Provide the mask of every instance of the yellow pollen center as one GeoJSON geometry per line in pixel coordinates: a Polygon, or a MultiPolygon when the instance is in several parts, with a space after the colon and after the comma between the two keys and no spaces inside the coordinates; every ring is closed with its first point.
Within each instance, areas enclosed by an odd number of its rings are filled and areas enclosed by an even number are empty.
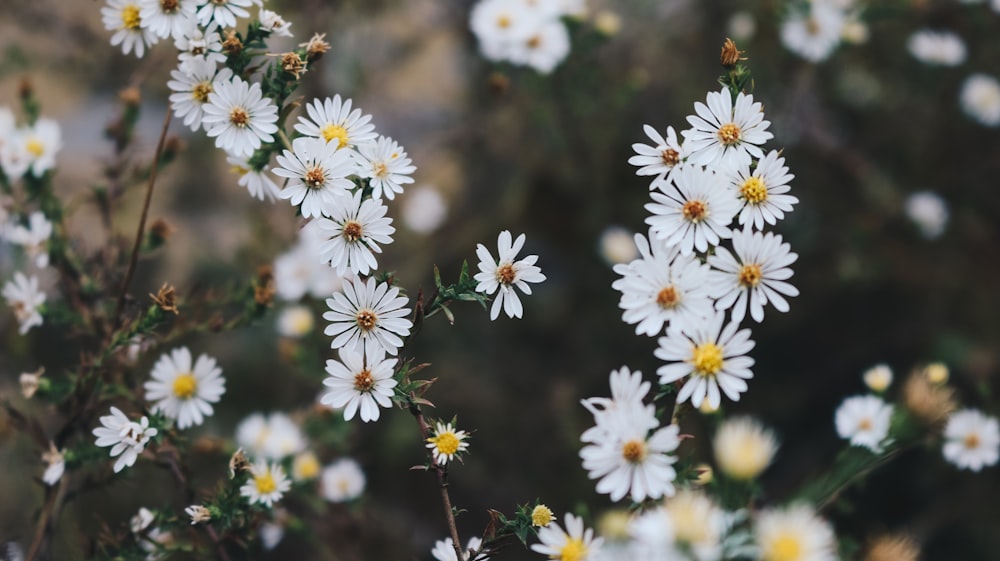
{"type": "Polygon", "coordinates": [[[580,561],[586,557],[588,552],[588,549],[581,539],[575,538],[570,538],[562,548],[559,553],[558,559],[561,561],[580,561]]]}
{"type": "Polygon", "coordinates": [[[373,167],[374,175],[378,178],[385,178],[389,173],[388,167],[385,163],[380,161],[375,163],[373,167]]]}
{"type": "Polygon", "coordinates": [[[977,449],[980,445],[980,440],[977,434],[968,434],[963,440],[963,445],[968,449],[977,449]]]}
{"type": "Polygon", "coordinates": [[[782,535],[765,546],[764,558],[768,561],[795,561],[801,558],[802,552],[802,546],[799,540],[794,536],[786,535],[782,535]]]}
{"type": "Polygon", "coordinates": [[[319,167],[312,167],[307,169],[303,179],[304,182],[307,187],[313,189],[320,189],[326,182],[326,176],[324,170],[319,167]]]}
{"type": "Polygon", "coordinates": [[[768,195],[765,183],[760,177],[752,176],[745,181],[740,188],[740,192],[744,199],[753,204],[758,204],[766,200],[768,195]]]}
{"type": "Polygon", "coordinates": [[[541,46],[542,42],[541,37],[536,35],[528,39],[526,44],[528,48],[535,49],[541,46]]]}
{"type": "Polygon", "coordinates": [[[192,373],[185,373],[175,378],[172,387],[173,392],[176,397],[183,399],[189,399],[196,393],[198,384],[196,379],[192,373]]]}
{"type": "Polygon", "coordinates": [[[330,123],[323,127],[321,131],[321,134],[328,144],[334,139],[338,139],[338,148],[342,148],[348,145],[348,131],[342,126],[330,123]]]}
{"type": "Polygon", "coordinates": [[[364,331],[370,331],[375,327],[378,317],[373,311],[366,309],[357,312],[356,317],[356,324],[364,331]]]}
{"type": "Polygon", "coordinates": [[[130,30],[139,29],[141,21],[140,14],[140,8],[134,4],[129,4],[122,9],[121,14],[121,20],[124,28],[130,30]]]}
{"type": "Polygon", "coordinates": [[[714,343],[708,342],[695,347],[692,352],[691,362],[699,375],[706,376],[714,375],[722,369],[723,365],[723,352],[721,348],[714,343]]]}
{"type": "Polygon", "coordinates": [[[859,430],[867,431],[872,429],[872,423],[870,419],[864,418],[859,421],[858,426],[859,430]]]}
{"type": "Polygon", "coordinates": [[[461,443],[458,437],[452,432],[445,432],[429,439],[433,445],[434,444],[439,453],[450,456],[457,452],[461,443]]]}
{"type": "Polygon", "coordinates": [[[276,490],[277,486],[273,477],[269,471],[262,474],[254,476],[254,482],[259,494],[264,495],[272,493],[276,490]]]}
{"type": "Polygon", "coordinates": [[[239,176],[245,175],[250,172],[249,168],[238,165],[231,165],[230,172],[239,176]]]}
{"type": "Polygon", "coordinates": [[[719,128],[717,134],[721,142],[726,146],[732,146],[738,143],[741,139],[741,129],[735,123],[728,123],[719,128]]]}
{"type": "Polygon", "coordinates": [[[632,463],[640,463],[645,459],[647,451],[645,443],[639,440],[630,440],[623,445],[622,450],[622,455],[625,460],[632,463]]]}
{"type": "Polygon", "coordinates": [[[355,221],[348,221],[344,226],[342,230],[342,235],[345,240],[349,242],[356,242],[363,236],[363,229],[361,224],[355,221]]]}
{"type": "Polygon", "coordinates": [[[504,14],[497,17],[497,26],[503,29],[509,28],[512,24],[511,18],[508,15],[504,14]]]}
{"type": "Polygon", "coordinates": [[[298,462],[297,467],[298,474],[301,479],[311,479],[315,477],[319,474],[321,467],[317,458],[314,455],[310,454],[298,462]]]}
{"type": "Polygon", "coordinates": [[[179,5],[179,0],[160,0],[161,10],[165,13],[172,14],[178,11],[179,5]]]}
{"type": "Polygon", "coordinates": [[[235,107],[230,112],[230,122],[237,127],[241,128],[245,128],[249,121],[249,116],[246,110],[241,107],[235,107]]]}
{"type": "Polygon", "coordinates": [[[213,90],[211,82],[206,81],[195,85],[191,92],[192,98],[201,103],[207,103],[209,95],[213,90]]]}
{"type": "Polygon", "coordinates": [[[44,152],[44,144],[35,138],[30,138],[25,145],[25,149],[32,155],[37,158],[42,156],[44,152]]]}
{"type": "Polygon", "coordinates": [[[375,385],[375,381],[370,371],[365,369],[354,376],[354,389],[363,393],[371,391],[375,385]]]}
{"type": "Polygon", "coordinates": [[[679,296],[675,287],[672,285],[664,288],[659,291],[656,298],[656,303],[662,308],[667,309],[675,307],[679,302],[679,296]]]}
{"type": "Polygon", "coordinates": [[[708,216],[708,210],[707,205],[702,201],[696,200],[692,200],[685,203],[682,208],[682,214],[689,221],[697,223],[704,219],[708,216]]]}
{"type": "Polygon", "coordinates": [[[542,527],[548,526],[553,521],[553,513],[549,508],[544,505],[538,505],[532,510],[531,517],[533,526],[542,527]]]}
{"type": "Polygon", "coordinates": [[[511,264],[504,264],[497,268],[496,276],[499,283],[506,285],[512,284],[516,277],[516,272],[511,264]]]}
{"type": "Polygon", "coordinates": [[[747,265],[743,265],[738,276],[738,281],[741,286],[751,288],[757,286],[762,279],[762,273],[760,265],[756,264],[749,264],[747,265]]]}
{"type": "Polygon", "coordinates": [[[666,148],[661,153],[661,157],[663,164],[672,167],[676,165],[680,162],[679,152],[671,148],[666,148]]]}

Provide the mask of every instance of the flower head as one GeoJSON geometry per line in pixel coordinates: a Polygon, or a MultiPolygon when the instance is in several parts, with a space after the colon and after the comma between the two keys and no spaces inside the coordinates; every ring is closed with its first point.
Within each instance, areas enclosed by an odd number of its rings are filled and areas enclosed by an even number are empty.
{"type": "Polygon", "coordinates": [[[433,432],[433,436],[427,438],[427,442],[426,447],[430,450],[438,465],[445,465],[456,457],[460,457],[468,448],[468,432],[460,430],[455,430],[452,423],[446,423],[437,422],[433,432]]]}
{"type": "Polygon", "coordinates": [[[292,145],[293,151],[284,150],[282,155],[277,156],[278,167],[272,173],[290,180],[278,196],[283,199],[288,199],[294,205],[299,206],[304,217],[316,217],[334,214],[340,206],[348,203],[350,191],[355,184],[346,177],[355,173],[355,162],[351,155],[351,151],[338,149],[336,144],[308,137],[301,137],[294,140],[292,145]]]}
{"type": "Polygon", "coordinates": [[[154,409],[161,412],[167,417],[176,420],[179,430],[202,424],[204,417],[214,414],[211,403],[218,402],[225,390],[225,381],[215,359],[203,354],[192,364],[192,355],[186,347],[181,347],[161,356],[153,367],[151,374],[152,379],[144,384],[146,400],[155,402],[154,409]]]}
{"type": "Polygon", "coordinates": [[[530,255],[520,260],[516,260],[517,255],[524,245],[526,235],[522,234],[514,241],[509,231],[505,230],[498,235],[498,259],[494,260],[489,250],[482,244],[477,245],[477,255],[480,259],[479,272],[473,277],[478,283],[475,291],[490,294],[499,291],[491,308],[491,320],[496,320],[502,308],[509,317],[522,317],[523,308],[519,298],[514,290],[515,286],[524,293],[530,295],[532,291],[527,283],[543,282],[546,278],[535,264],[538,259],[537,255],[530,255]]]}
{"type": "Polygon", "coordinates": [[[398,383],[393,377],[396,358],[382,360],[372,355],[364,356],[347,348],[341,348],[339,352],[342,363],[331,359],[327,361],[326,370],[329,375],[322,383],[331,390],[322,396],[321,403],[336,408],[344,408],[344,420],[351,420],[358,411],[363,422],[376,421],[380,418],[380,407],[388,408],[392,406],[393,389],[398,383]]]}
{"type": "Polygon", "coordinates": [[[813,63],[819,62],[828,58],[840,43],[847,20],[844,10],[835,2],[809,2],[805,10],[792,10],[790,16],[782,23],[780,33],[781,40],[785,47],[793,53],[813,63]]]}
{"type": "Polygon", "coordinates": [[[532,525],[536,527],[547,527],[554,519],[554,515],[552,510],[543,504],[538,504],[532,509],[531,514],[532,525]]]}
{"type": "MultiPolygon", "coordinates": [[[[434,547],[431,552],[433,557],[439,561],[459,561],[455,552],[454,543],[451,537],[448,537],[443,540],[436,541],[434,547]]],[[[471,536],[463,553],[462,561],[468,561],[471,551],[479,549],[482,543],[481,538],[471,536]]],[[[489,558],[483,552],[476,557],[476,561],[483,560],[489,558]]]]}
{"type": "Polygon", "coordinates": [[[382,251],[378,244],[388,244],[393,242],[391,235],[396,231],[391,225],[392,219],[386,216],[388,209],[378,198],[362,199],[362,192],[359,190],[342,204],[330,209],[329,218],[318,218],[317,227],[324,232],[325,241],[320,247],[320,259],[329,262],[339,275],[343,275],[349,270],[356,274],[366,275],[378,267],[374,254],[382,251]]]}
{"type": "Polygon", "coordinates": [[[280,464],[276,463],[268,463],[264,461],[258,461],[251,467],[249,480],[240,488],[240,494],[247,498],[249,504],[258,503],[270,508],[291,488],[291,483],[280,464]]]}
{"type": "Polygon", "coordinates": [[[51,486],[55,485],[61,478],[65,471],[65,463],[64,450],[59,450],[54,443],[50,441],[48,450],[42,453],[41,458],[47,466],[43,474],[42,479],[46,485],[51,486]]]}
{"type": "Polygon", "coordinates": [[[208,93],[208,103],[203,106],[204,115],[203,122],[208,136],[216,138],[216,146],[237,157],[247,157],[261,147],[262,142],[272,142],[277,131],[277,108],[271,98],[263,97],[260,84],[256,82],[249,84],[238,76],[234,76],[231,81],[217,79],[213,84],[214,91],[208,93]]]}
{"type": "Polygon", "coordinates": [[[777,440],[773,432],[766,428],[754,419],[747,417],[737,417],[724,422],[717,430],[712,444],[717,465],[722,472],[735,479],[750,480],[756,477],[768,467],[778,446],[777,440]]]}
{"type": "Polygon", "coordinates": [[[979,472],[983,467],[995,465],[1000,459],[1000,424],[996,418],[988,416],[975,409],[966,409],[954,413],[949,418],[944,430],[944,439],[943,454],[946,459],[960,468],[979,472]]]}
{"type": "Polygon", "coordinates": [[[211,0],[202,5],[197,13],[198,23],[203,27],[207,29],[224,28],[234,28],[237,23],[236,18],[248,18],[251,14],[245,9],[253,4],[255,0],[211,0]]]}
{"type": "Polygon", "coordinates": [[[142,26],[152,32],[156,37],[164,39],[171,37],[175,39],[181,39],[194,21],[196,5],[199,0],[140,0],[140,15],[142,26]]]}
{"type": "Polygon", "coordinates": [[[283,19],[280,15],[273,11],[261,8],[259,12],[258,18],[261,23],[261,28],[277,36],[292,37],[293,35],[290,31],[291,23],[283,19]]]}
{"type": "Polygon", "coordinates": [[[125,467],[132,466],[151,438],[157,434],[159,430],[149,427],[148,417],[142,416],[139,422],[130,421],[128,417],[117,408],[112,406],[110,410],[111,415],[100,417],[101,426],[94,429],[91,433],[97,437],[95,444],[100,447],[111,447],[110,456],[119,456],[114,465],[114,472],[118,473],[125,467]]]}
{"type": "Polygon", "coordinates": [[[888,388],[892,381],[893,377],[892,371],[888,365],[884,364],[879,364],[872,367],[863,373],[863,380],[868,388],[877,393],[882,393],[888,388]]]}
{"type": "Polygon", "coordinates": [[[850,440],[851,445],[867,447],[875,453],[880,453],[882,449],[882,443],[888,435],[893,407],[876,396],[857,396],[846,399],[837,410],[835,416],[835,423],[838,434],[841,438],[850,440]]]}
{"type": "Polygon", "coordinates": [[[738,92],[735,103],[729,91],[724,87],[718,92],[709,92],[705,103],[695,102],[696,115],[686,117],[693,128],[681,132],[685,139],[684,146],[688,152],[688,161],[695,164],[706,165],[711,164],[720,165],[750,163],[751,157],[761,159],[764,155],[759,146],[773,137],[773,133],[767,132],[770,122],[765,120],[761,103],[755,102],[753,96],[738,92]]]}
{"type": "Polygon", "coordinates": [[[358,146],[356,156],[360,176],[370,179],[372,190],[372,197],[376,199],[384,197],[392,201],[396,195],[403,192],[403,185],[410,184],[414,181],[411,175],[416,169],[411,163],[411,159],[399,144],[390,138],[379,135],[377,142],[364,143],[358,146]]]}
{"type": "Polygon", "coordinates": [[[48,242],[53,232],[53,225],[41,211],[35,211],[29,215],[27,226],[16,223],[10,225],[4,230],[0,224],[0,232],[10,243],[23,246],[28,256],[33,257],[35,266],[39,268],[47,267],[49,262],[48,242]]]}
{"type": "Polygon", "coordinates": [[[400,290],[383,282],[379,283],[373,278],[365,280],[358,278],[344,283],[343,292],[336,293],[325,301],[330,310],[322,316],[332,323],[323,331],[326,335],[334,337],[330,347],[335,349],[346,348],[363,353],[370,361],[378,354],[384,352],[394,356],[403,344],[401,337],[408,336],[413,325],[406,317],[411,312],[405,306],[409,300],[404,296],[399,296],[400,290]]]}
{"type": "Polygon", "coordinates": [[[143,57],[146,47],[155,44],[158,40],[155,34],[145,25],[141,15],[141,3],[137,0],[107,0],[107,5],[101,9],[102,19],[106,30],[114,32],[111,39],[111,46],[122,45],[123,55],[134,51],[137,57],[143,57]]]}
{"type": "Polygon", "coordinates": [[[335,503],[346,502],[356,499],[363,493],[366,482],[366,477],[360,466],[355,460],[348,458],[342,458],[324,468],[321,474],[321,494],[325,500],[335,503]]]}
{"type": "Polygon", "coordinates": [[[238,444],[243,448],[250,451],[252,455],[277,460],[303,451],[306,447],[306,441],[299,426],[288,416],[279,412],[275,412],[266,417],[258,413],[250,416],[245,419],[238,425],[236,439],[238,444]]]}
{"type": "Polygon", "coordinates": [[[769,303],[780,312],[788,312],[789,305],[785,298],[799,295],[798,289],[786,281],[794,274],[789,267],[798,257],[783,240],[781,236],[769,232],[765,234],[745,229],[733,235],[733,253],[723,247],[717,247],[715,255],[708,257],[708,262],[714,269],[711,282],[710,295],[717,299],[715,307],[719,310],[732,309],[732,320],[737,323],[743,320],[749,307],[750,315],[756,322],[762,322],[764,315],[764,306],[769,303]]]}
{"type": "Polygon", "coordinates": [[[791,188],[787,185],[795,176],[788,174],[788,170],[778,152],[773,150],[760,159],[752,172],[747,162],[742,163],[729,178],[734,194],[743,206],[738,216],[738,224],[743,225],[751,225],[758,230],[763,229],[765,223],[772,225],[784,217],[784,213],[792,211],[792,206],[798,202],[798,198],[787,194],[791,188]]]}
{"type": "Polygon", "coordinates": [[[636,154],[629,159],[627,163],[640,168],[636,171],[636,175],[645,176],[656,176],[650,184],[650,189],[654,189],[659,183],[667,183],[671,181],[673,172],[681,165],[686,155],[673,127],[668,126],[666,130],[666,136],[661,136],[657,130],[648,125],[644,125],[644,132],[654,142],[653,146],[640,143],[633,144],[632,148],[636,154]]]}
{"type": "Polygon", "coordinates": [[[199,57],[189,59],[180,63],[177,69],[171,71],[172,80],[166,83],[173,93],[169,97],[176,116],[183,119],[183,123],[195,131],[204,125],[204,108],[209,102],[209,95],[214,92],[217,84],[222,83],[228,83],[232,77],[232,71],[227,68],[218,69],[215,61],[204,58],[199,57]]]}
{"type": "Polygon", "coordinates": [[[951,32],[925,29],[914,32],[907,41],[907,47],[911,55],[919,61],[929,65],[954,66],[960,65],[966,58],[966,48],[964,43],[958,35],[951,32]]]}
{"type": "Polygon", "coordinates": [[[572,514],[567,513],[564,518],[566,530],[554,521],[549,525],[538,530],[539,543],[531,546],[532,550],[547,556],[551,559],[561,561],[586,561],[596,557],[603,542],[602,538],[594,538],[593,529],[585,528],[582,519],[572,514]]]}
{"type": "Polygon", "coordinates": [[[939,195],[929,190],[910,194],[904,202],[904,210],[906,215],[918,228],[925,238],[932,239],[940,237],[947,225],[949,217],[948,203],[939,195]]]}
{"type": "Polygon", "coordinates": [[[964,82],[961,89],[959,101],[964,112],[982,125],[992,127],[1000,126],[1000,82],[992,76],[980,73],[976,73],[968,77],[964,82]]]}
{"type": "Polygon", "coordinates": [[[343,100],[338,93],[333,98],[317,99],[306,105],[308,117],[299,117],[299,122],[294,129],[304,136],[318,138],[338,149],[348,147],[356,147],[375,141],[376,135],[374,125],[370,123],[371,115],[363,115],[359,108],[352,109],[352,99],[343,100]]]}
{"type": "Polygon", "coordinates": [[[691,255],[694,249],[705,253],[710,246],[717,246],[721,240],[733,237],[729,226],[739,209],[739,202],[726,193],[724,177],[712,170],[686,164],[673,173],[673,184],[662,183],[650,195],[654,202],[644,205],[652,215],[644,220],[651,228],[649,233],[669,246],[678,246],[682,254],[691,255]]]}
{"type": "Polygon", "coordinates": [[[832,529],[826,521],[818,517],[809,506],[801,505],[779,510],[775,509],[763,511],[757,518],[754,529],[755,537],[759,548],[761,561],[836,561],[836,539],[832,529]]]}
{"type": "Polygon", "coordinates": [[[40,310],[46,299],[46,294],[38,289],[38,278],[33,275],[29,277],[20,272],[16,272],[13,279],[4,285],[1,293],[13,310],[15,317],[19,323],[19,332],[22,336],[33,327],[42,325],[43,319],[40,310]]]}

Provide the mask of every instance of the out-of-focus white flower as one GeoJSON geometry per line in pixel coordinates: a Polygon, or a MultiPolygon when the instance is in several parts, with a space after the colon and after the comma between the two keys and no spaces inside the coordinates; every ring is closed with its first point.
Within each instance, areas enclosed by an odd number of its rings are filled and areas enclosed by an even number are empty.
{"type": "Polygon", "coordinates": [[[217,79],[213,84],[213,91],[208,94],[208,103],[203,106],[204,115],[202,119],[208,136],[216,138],[215,145],[233,156],[247,157],[261,147],[262,142],[271,142],[275,139],[271,136],[278,131],[277,122],[277,107],[270,98],[263,97],[260,84],[256,82],[249,84],[236,75],[229,81],[217,79]]]}
{"type": "Polygon", "coordinates": [[[993,127],[1000,125],[1000,82],[993,77],[979,72],[968,77],[962,85],[960,96],[960,104],[965,113],[983,125],[993,127]]]}
{"type": "Polygon", "coordinates": [[[189,516],[191,525],[207,522],[212,518],[210,510],[202,505],[191,505],[185,508],[185,513],[189,516]]]}
{"type": "Polygon", "coordinates": [[[610,265],[614,265],[628,263],[638,258],[639,256],[638,250],[633,239],[634,234],[622,226],[614,225],[606,228],[602,231],[598,243],[598,251],[602,258],[610,265]]]}
{"type": "MultiPolygon", "coordinates": [[[[431,553],[433,557],[439,561],[459,561],[454,548],[452,538],[448,537],[443,540],[436,541],[431,553]]],[[[481,538],[471,536],[463,553],[462,561],[467,561],[470,556],[470,551],[479,549],[482,543],[481,538]]],[[[486,555],[482,553],[476,557],[476,561],[487,559],[486,555]]]]}
{"type": "Polygon", "coordinates": [[[277,36],[292,37],[293,35],[290,31],[291,23],[284,20],[280,15],[273,11],[265,9],[260,9],[258,18],[261,23],[261,29],[268,31],[277,36]]]}
{"type": "Polygon", "coordinates": [[[474,279],[479,282],[475,290],[489,295],[499,291],[493,302],[490,314],[491,320],[496,320],[502,308],[509,318],[522,317],[523,307],[514,289],[515,286],[527,295],[531,295],[531,287],[526,283],[538,283],[547,279],[536,265],[538,255],[531,255],[516,261],[517,255],[522,248],[526,238],[525,234],[520,235],[514,241],[510,232],[505,230],[498,235],[498,258],[495,262],[491,253],[483,244],[478,244],[476,252],[480,260],[478,265],[480,272],[475,274],[474,279]]]}
{"type": "Polygon", "coordinates": [[[965,409],[952,414],[948,419],[944,432],[943,454],[946,460],[961,468],[979,472],[983,467],[995,465],[1000,457],[1000,424],[996,418],[988,416],[975,409],[965,409]]]}
{"type": "Polygon", "coordinates": [[[175,39],[181,38],[194,20],[196,6],[199,0],[140,0],[140,13],[141,25],[159,38],[163,39],[171,37],[175,39]]]}
{"type": "Polygon", "coordinates": [[[282,524],[266,521],[261,523],[258,529],[258,534],[260,538],[262,547],[267,551],[274,549],[283,538],[285,533],[285,528],[282,524]]]}
{"type": "MultiPolygon", "coordinates": [[[[34,177],[41,177],[47,171],[55,167],[55,159],[62,146],[61,128],[57,121],[44,117],[38,119],[33,125],[18,130],[12,141],[20,144],[21,152],[25,157],[25,162],[34,177]]],[[[20,176],[19,172],[11,175],[20,176]]]]}
{"type": "Polygon", "coordinates": [[[320,490],[321,494],[325,500],[336,503],[350,501],[359,497],[364,490],[366,481],[365,475],[358,463],[352,459],[343,458],[324,468],[320,477],[321,481],[320,490]]]}
{"type": "Polygon", "coordinates": [[[883,442],[888,435],[893,407],[876,396],[857,396],[845,399],[835,413],[835,424],[838,435],[842,438],[850,440],[851,445],[869,448],[873,453],[881,453],[883,442]]]}
{"type": "Polygon", "coordinates": [[[592,528],[585,528],[582,518],[567,513],[564,519],[566,528],[565,532],[559,524],[554,522],[547,526],[539,529],[537,534],[540,543],[531,545],[532,550],[547,556],[552,559],[557,559],[563,561],[586,561],[599,558],[600,549],[603,544],[603,538],[594,538],[592,528]]]}
{"type": "Polygon", "coordinates": [[[151,525],[155,518],[155,516],[152,511],[145,507],[141,507],[137,513],[130,520],[130,529],[134,534],[138,534],[144,531],[151,525]]]}
{"type": "Polygon", "coordinates": [[[47,465],[42,477],[44,483],[49,486],[55,485],[63,475],[65,471],[65,464],[64,451],[57,448],[52,441],[48,450],[42,453],[41,458],[47,465]]]}
{"type": "Polygon", "coordinates": [[[41,211],[35,211],[28,218],[28,226],[13,223],[6,228],[5,237],[9,243],[23,246],[28,256],[33,258],[36,267],[41,268],[47,267],[49,262],[49,255],[47,249],[47,243],[53,231],[53,225],[41,211]]]}
{"type": "Polygon", "coordinates": [[[203,354],[192,364],[192,355],[186,347],[181,347],[161,356],[151,370],[151,380],[144,384],[146,401],[155,402],[153,409],[162,412],[166,417],[175,420],[179,429],[183,429],[202,424],[204,417],[213,415],[212,403],[218,402],[225,391],[225,381],[215,359],[203,354]]]}
{"type": "Polygon", "coordinates": [[[423,185],[409,190],[408,194],[402,199],[401,219],[408,229],[421,234],[427,234],[437,229],[445,220],[447,213],[447,202],[437,189],[430,186],[423,185]]]}
{"type": "Polygon", "coordinates": [[[307,334],[312,330],[315,323],[314,315],[312,311],[308,306],[300,305],[292,305],[284,308],[278,316],[276,324],[278,333],[284,337],[297,338],[301,338],[307,334]]]}
{"type": "Polygon", "coordinates": [[[275,412],[267,417],[259,413],[252,414],[241,422],[237,427],[236,436],[237,445],[250,452],[252,456],[276,460],[299,453],[305,449],[307,444],[301,430],[293,420],[283,413],[275,412]]]}
{"type": "Polygon", "coordinates": [[[928,191],[923,191],[909,195],[904,204],[904,209],[907,216],[919,229],[924,236],[929,239],[934,239],[942,235],[948,223],[949,213],[947,203],[938,194],[928,191]]]}
{"type": "Polygon", "coordinates": [[[778,446],[777,440],[773,432],[767,429],[756,420],[748,417],[737,417],[725,421],[717,430],[712,444],[717,466],[720,471],[733,478],[741,480],[754,479],[769,466],[778,446]]]}
{"type": "Polygon", "coordinates": [[[296,455],[293,460],[292,469],[292,477],[294,481],[300,482],[314,479],[320,474],[321,466],[317,457],[312,451],[307,450],[296,455]]]}
{"type": "Polygon", "coordinates": [[[320,246],[325,240],[323,232],[315,220],[306,224],[299,232],[298,243],[287,252],[278,256],[274,263],[274,279],[277,296],[286,301],[297,301],[307,294],[315,298],[325,298],[340,290],[344,280],[336,271],[325,264],[318,257],[320,246]]]}
{"type": "Polygon", "coordinates": [[[832,2],[810,2],[808,10],[794,10],[781,26],[780,37],[785,47],[793,53],[813,63],[827,59],[841,42],[846,16],[843,9],[832,2]]]}
{"type": "Polygon", "coordinates": [[[264,461],[258,461],[251,467],[249,480],[240,488],[240,495],[246,497],[249,504],[259,503],[269,508],[282,498],[283,494],[291,488],[291,483],[280,464],[276,463],[268,463],[264,461]]]}
{"type": "Polygon", "coordinates": [[[964,62],[966,58],[966,47],[961,38],[955,33],[944,31],[936,31],[925,29],[913,33],[907,40],[907,47],[911,55],[921,62],[931,65],[956,66],[964,62]]]}
{"type": "Polygon", "coordinates": [[[95,444],[100,447],[111,447],[110,453],[112,457],[119,456],[114,466],[114,472],[118,473],[125,467],[132,466],[151,438],[157,434],[158,430],[150,427],[147,417],[143,416],[139,422],[130,421],[126,415],[117,408],[112,406],[110,410],[111,415],[100,417],[101,426],[94,429],[91,433],[97,437],[95,444]]]}
{"type": "Polygon", "coordinates": [[[750,39],[755,35],[757,28],[756,19],[752,13],[744,10],[733,13],[730,17],[727,23],[727,32],[730,37],[737,41],[745,41],[750,39]]]}
{"type": "Polygon", "coordinates": [[[777,509],[766,510],[760,513],[755,522],[754,531],[757,544],[760,549],[760,561],[835,561],[839,558],[836,553],[836,537],[828,522],[818,517],[810,506],[801,505],[779,510],[777,509]]]}
{"type": "Polygon", "coordinates": [[[571,46],[569,32],[561,21],[553,20],[540,25],[530,34],[511,45],[509,57],[512,62],[531,67],[540,73],[545,74],[551,73],[569,54],[571,46]]]}
{"type": "Polygon", "coordinates": [[[15,316],[19,323],[19,332],[22,336],[33,327],[42,325],[43,319],[40,310],[46,299],[46,294],[38,289],[38,278],[33,275],[29,277],[18,271],[14,276],[13,280],[7,282],[0,293],[12,308],[15,316]]]}
{"type": "Polygon", "coordinates": [[[893,379],[893,374],[889,366],[885,364],[879,364],[869,369],[863,373],[863,380],[868,388],[877,393],[883,393],[889,386],[893,379]]]}
{"type": "Polygon", "coordinates": [[[273,201],[278,197],[281,189],[270,176],[271,170],[269,164],[258,170],[254,170],[247,159],[238,158],[231,156],[227,156],[227,161],[231,166],[230,170],[238,175],[238,185],[246,188],[251,196],[259,200],[273,201]]]}
{"type": "Polygon", "coordinates": [[[123,54],[133,52],[140,58],[144,55],[146,47],[155,44],[159,38],[143,25],[140,2],[136,0],[107,0],[107,5],[101,9],[102,19],[106,30],[114,32],[111,39],[111,46],[121,45],[123,54]]]}
{"type": "Polygon", "coordinates": [[[688,116],[687,120],[692,128],[681,132],[689,162],[702,165],[733,165],[745,162],[749,163],[752,158],[761,158],[765,155],[759,147],[774,136],[767,130],[771,122],[764,120],[762,104],[754,101],[753,96],[739,92],[734,102],[730,91],[724,87],[717,92],[708,92],[705,103],[695,102],[695,115],[688,116]]]}
{"type": "Polygon", "coordinates": [[[219,27],[224,28],[231,28],[236,26],[237,23],[236,18],[248,18],[251,14],[245,9],[253,4],[253,0],[212,0],[207,2],[198,10],[197,15],[198,21],[201,26],[209,30],[212,30],[219,27]]]}

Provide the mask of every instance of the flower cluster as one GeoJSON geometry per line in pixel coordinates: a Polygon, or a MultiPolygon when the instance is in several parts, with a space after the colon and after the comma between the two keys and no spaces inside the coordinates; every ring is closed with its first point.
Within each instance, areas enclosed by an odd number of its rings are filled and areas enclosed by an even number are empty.
{"type": "Polygon", "coordinates": [[[785,47],[794,54],[814,63],[826,60],[843,41],[862,42],[867,38],[868,32],[861,20],[861,8],[856,0],[816,0],[809,2],[789,2],[786,8],[786,14],[780,28],[780,38],[785,47]]]}
{"type": "Polygon", "coordinates": [[[579,16],[586,11],[584,0],[481,0],[471,9],[470,26],[478,40],[481,52],[488,60],[509,62],[516,65],[528,66],[543,74],[548,74],[566,58],[571,48],[570,33],[561,18],[569,16],[579,16]]]}

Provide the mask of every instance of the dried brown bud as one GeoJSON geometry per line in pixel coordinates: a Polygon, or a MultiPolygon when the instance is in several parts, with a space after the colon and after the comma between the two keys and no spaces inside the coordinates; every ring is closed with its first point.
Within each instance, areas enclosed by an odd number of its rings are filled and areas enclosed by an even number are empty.
{"type": "Polygon", "coordinates": [[[158,218],[150,225],[150,235],[162,242],[167,240],[173,233],[175,231],[172,225],[164,219],[158,218]]]}
{"type": "Polygon", "coordinates": [[[306,50],[307,61],[311,63],[323,56],[323,54],[330,50],[331,45],[324,40],[326,33],[321,34],[317,33],[307,42],[298,45],[306,50]]]}
{"type": "Polygon", "coordinates": [[[45,371],[45,367],[40,367],[37,371],[30,373],[22,373],[19,379],[22,395],[27,399],[33,398],[39,387],[41,378],[45,371]]]}
{"type": "Polygon", "coordinates": [[[727,38],[721,50],[720,61],[723,66],[728,68],[736,65],[738,62],[746,60],[746,58],[740,56],[745,52],[737,49],[735,42],[731,39],[727,38]]]}
{"type": "Polygon", "coordinates": [[[874,539],[869,546],[864,561],[916,561],[920,553],[920,548],[914,539],[906,535],[885,535],[874,539]]]}
{"type": "Polygon", "coordinates": [[[487,85],[491,93],[498,96],[503,95],[510,89],[510,80],[508,76],[500,72],[492,72],[488,78],[487,85]]]}
{"type": "Polygon", "coordinates": [[[264,265],[258,268],[256,281],[254,285],[254,299],[256,304],[260,306],[269,306],[271,303],[275,294],[273,272],[273,268],[269,265],[264,265]]]}
{"type": "Polygon", "coordinates": [[[235,478],[237,473],[251,470],[250,469],[250,462],[242,448],[236,451],[231,457],[229,462],[230,478],[235,478]]]}
{"type": "Polygon", "coordinates": [[[189,516],[191,520],[191,525],[210,521],[212,517],[211,512],[209,509],[201,505],[191,505],[184,510],[189,516]]]}
{"type": "Polygon", "coordinates": [[[930,425],[941,425],[957,407],[953,389],[947,386],[932,383],[922,371],[916,371],[909,377],[903,388],[903,401],[906,407],[924,422],[930,425]]]}
{"type": "Polygon", "coordinates": [[[150,294],[150,296],[153,301],[162,311],[175,313],[175,315],[179,313],[177,306],[177,301],[175,288],[167,283],[164,283],[155,295],[150,294]]]}
{"type": "Polygon", "coordinates": [[[138,87],[131,86],[124,89],[119,92],[119,100],[126,105],[137,106],[141,103],[141,93],[138,87]]]}
{"type": "Polygon", "coordinates": [[[32,97],[34,93],[34,89],[33,84],[28,77],[23,77],[20,82],[18,89],[18,94],[21,99],[27,99],[32,97]]]}
{"type": "Polygon", "coordinates": [[[236,30],[229,30],[226,34],[225,39],[222,44],[222,51],[228,56],[234,56],[240,54],[243,49],[243,44],[237,35],[236,30]]]}
{"type": "Polygon", "coordinates": [[[300,77],[300,75],[306,71],[306,61],[301,58],[297,53],[289,52],[282,55],[281,63],[282,68],[285,72],[294,76],[297,81],[300,77]]]}

